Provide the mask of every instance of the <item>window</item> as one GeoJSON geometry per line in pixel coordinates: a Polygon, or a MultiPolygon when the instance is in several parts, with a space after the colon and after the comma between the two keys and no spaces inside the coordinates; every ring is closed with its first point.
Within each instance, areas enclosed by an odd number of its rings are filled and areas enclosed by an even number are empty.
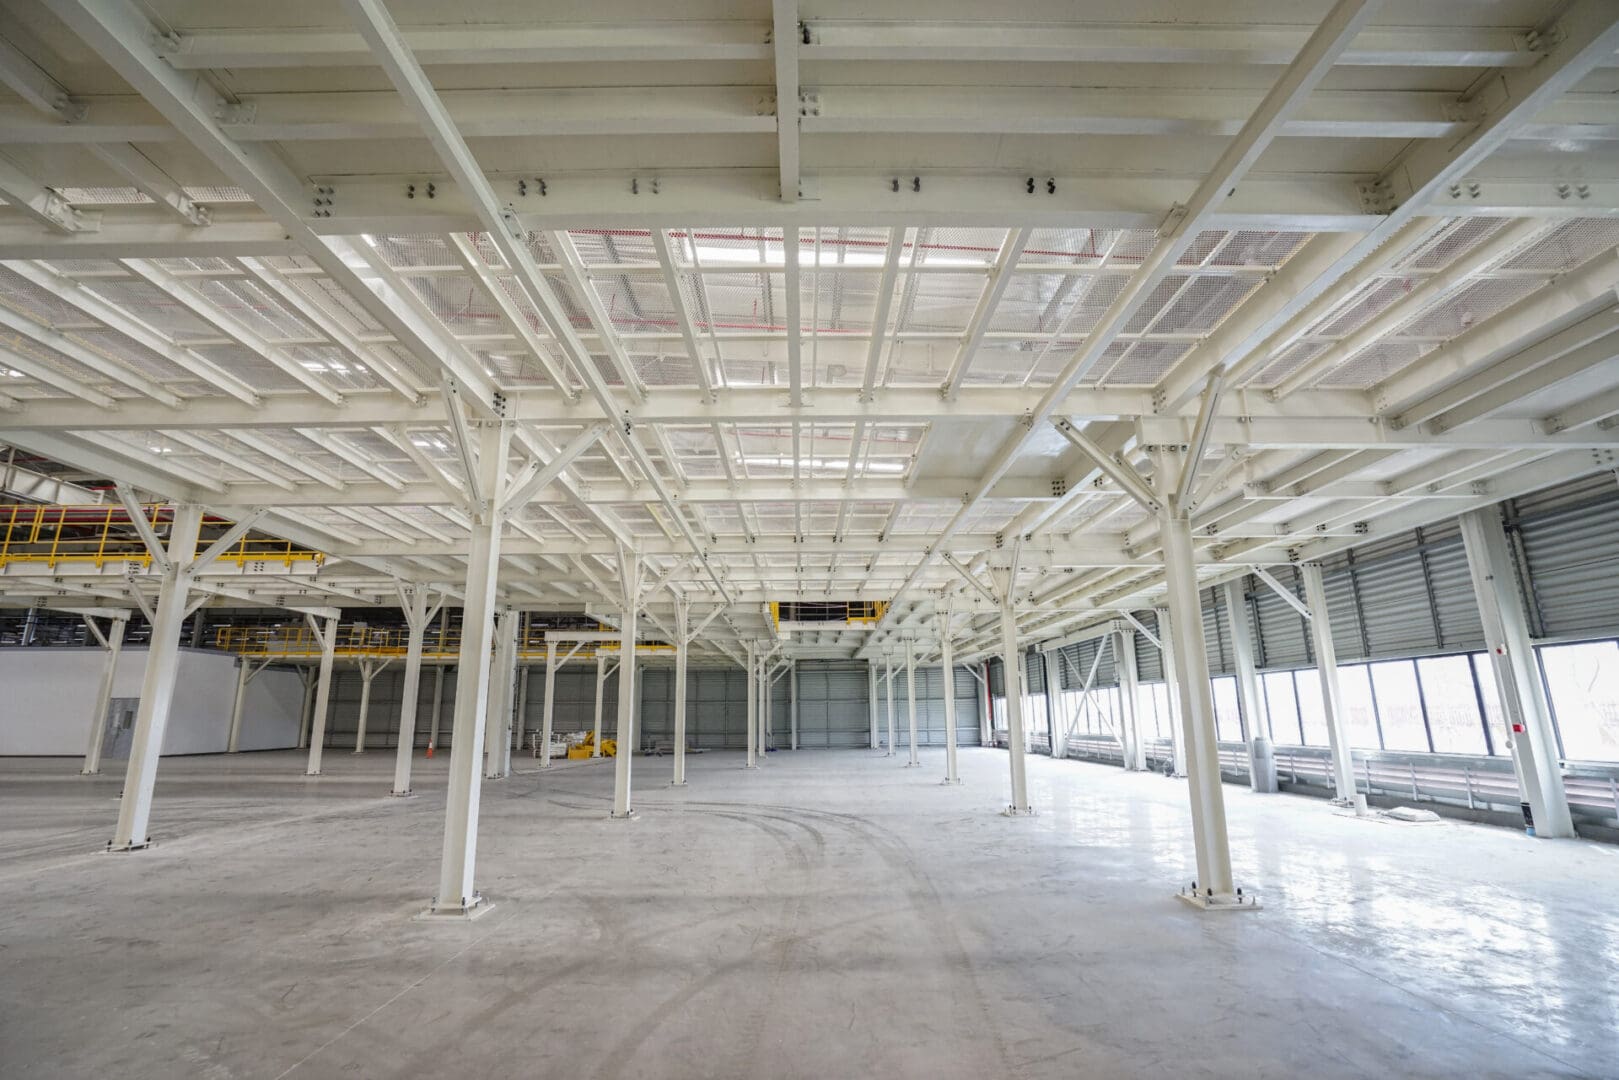
{"type": "Polygon", "coordinates": [[[1466,656],[1420,658],[1416,663],[1434,749],[1438,752],[1483,755],[1487,750],[1470,661],[1466,656]]]}
{"type": "Polygon", "coordinates": [[[1426,752],[1430,750],[1424,721],[1415,665],[1411,660],[1371,663],[1370,670],[1386,749],[1393,750],[1426,752]]]}
{"type": "Polygon", "coordinates": [[[1243,738],[1235,677],[1223,676],[1212,679],[1211,684],[1218,737],[1219,741],[1240,742],[1243,738]]]}
{"type": "Polygon", "coordinates": [[[1330,737],[1328,731],[1319,670],[1301,670],[1294,673],[1298,699],[1300,718],[1306,745],[1326,747],[1330,746],[1330,737]]]}
{"type": "Polygon", "coordinates": [[[1156,737],[1160,739],[1170,739],[1174,715],[1172,711],[1167,685],[1163,683],[1152,683],[1146,688],[1150,694],[1156,718],[1156,737]]]}
{"type": "Polygon", "coordinates": [[[1367,665],[1340,666],[1339,679],[1344,714],[1344,726],[1350,746],[1354,748],[1376,750],[1382,747],[1367,665]]]}
{"type": "Polygon", "coordinates": [[[1095,689],[1091,693],[1093,715],[1099,732],[1117,736],[1119,732],[1119,724],[1115,706],[1117,691],[1095,689]]]}
{"type": "Polygon", "coordinates": [[[1611,640],[1540,648],[1540,656],[1565,758],[1578,760],[1619,760],[1619,642],[1611,640]]]}
{"type": "Polygon", "coordinates": [[[1266,673],[1260,676],[1261,687],[1266,699],[1267,712],[1271,719],[1274,742],[1281,745],[1302,745],[1302,736],[1298,711],[1298,704],[1293,685],[1293,673],[1288,671],[1266,673]]]}

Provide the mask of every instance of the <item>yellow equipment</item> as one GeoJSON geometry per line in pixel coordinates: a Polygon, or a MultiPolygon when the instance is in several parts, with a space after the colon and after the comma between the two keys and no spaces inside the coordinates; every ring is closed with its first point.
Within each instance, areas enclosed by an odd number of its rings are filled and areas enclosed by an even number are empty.
{"type": "MultiPolygon", "coordinates": [[[[587,759],[591,757],[594,744],[594,734],[586,736],[583,741],[568,748],[567,756],[568,760],[574,760],[587,759]]],[[[616,755],[616,739],[603,739],[601,745],[601,757],[612,757],[616,755]]]]}

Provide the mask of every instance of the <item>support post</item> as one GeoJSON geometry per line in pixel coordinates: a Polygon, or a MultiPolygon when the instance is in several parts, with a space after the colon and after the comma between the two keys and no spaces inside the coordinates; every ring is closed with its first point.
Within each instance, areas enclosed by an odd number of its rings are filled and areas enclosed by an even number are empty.
{"type": "Polygon", "coordinates": [[[795,658],[791,663],[788,675],[789,681],[790,709],[790,749],[796,751],[799,747],[798,735],[799,721],[799,694],[797,662],[795,658]]]}
{"type": "MultiPolygon", "coordinates": [[[[548,635],[546,641],[546,663],[543,694],[540,759],[540,768],[549,768],[551,763],[550,746],[552,737],[555,693],[556,661],[556,641],[548,635]]],[[[599,709],[596,731],[596,743],[600,743],[599,709]]]]}
{"type": "Polygon", "coordinates": [[[247,687],[250,679],[251,665],[247,657],[237,657],[237,676],[229,724],[229,730],[227,742],[227,753],[238,753],[247,687]]]}
{"type": "Polygon", "coordinates": [[[159,596],[152,623],[149,649],[118,818],[109,850],[132,851],[149,845],[148,825],[158,763],[177,676],[180,636],[187,609],[189,568],[196,554],[202,514],[200,506],[184,503],[175,508],[166,550],[168,563],[163,569],[159,596]]]}
{"type": "Polygon", "coordinates": [[[1185,709],[1175,687],[1181,682],[1181,669],[1178,654],[1179,646],[1174,633],[1174,615],[1168,608],[1157,608],[1156,613],[1160,644],[1161,664],[1168,689],[1167,698],[1171,715],[1169,728],[1171,747],[1172,777],[1181,778],[1187,775],[1187,750],[1183,736],[1185,709]]]}
{"type": "MultiPolygon", "coordinates": [[[[439,740],[442,712],[444,677],[445,666],[441,656],[434,668],[435,675],[429,727],[428,747],[435,749],[439,740]]],[[[448,617],[448,609],[441,613],[439,626],[437,647],[436,651],[442,654],[447,637],[448,617]]]]}
{"type": "Polygon", "coordinates": [[[771,678],[770,660],[761,654],[758,687],[760,697],[758,714],[758,746],[759,752],[758,763],[762,765],[768,760],[766,756],[769,746],[769,736],[773,701],[772,692],[773,682],[771,678]]]}
{"type": "Polygon", "coordinates": [[[1011,801],[1005,812],[1009,816],[1032,815],[1027,791],[1025,752],[1025,736],[1022,712],[1022,691],[1015,611],[1013,605],[1013,575],[1008,569],[992,569],[991,574],[995,584],[1000,608],[1001,645],[1008,726],[1008,745],[1011,779],[1011,801]]]}
{"type": "Polygon", "coordinates": [[[486,722],[488,680],[502,531],[498,512],[506,477],[508,453],[514,425],[509,421],[486,422],[478,428],[477,488],[484,502],[470,529],[452,730],[443,852],[437,889],[429,911],[440,916],[471,916],[483,902],[474,885],[484,728],[486,722]]]}
{"type": "Polygon", "coordinates": [[[121,614],[111,618],[104,639],[107,653],[98,687],[95,710],[93,714],[85,760],[81,771],[85,776],[99,773],[115,676],[129,615],[121,614]]]}
{"type": "MultiPolygon", "coordinates": [[[[1066,759],[1069,730],[1066,721],[1060,719],[1060,696],[1061,674],[1058,653],[1052,649],[1042,653],[1044,678],[1051,743],[1050,752],[1054,759],[1066,759]]],[[[1098,657],[1102,647],[1098,644],[1098,657]]]]}
{"type": "MultiPolygon", "coordinates": [[[[339,620],[337,615],[325,618],[319,632],[322,648],[322,653],[317,677],[315,698],[312,716],[312,725],[306,774],[312,776],[320,775],[324,740],[329,714],[331,685],[339,620]]],[[[315,622],[311,620],[311,628],[315,629],[315,622]]]]}
{"type": "Polygon", "coordinates": [[[943,784],[961,784],[958,765],[957,726],[951,611],[947,600],[942,606],[937,615],[941,652],[941,675],[943,684],[946,760],[946,774],[943,784]]]}
{"type": "Polygon", "coordinates": [[[980,745],[986,747],[992,746],[994,742],[992,699],[989,687],[989,663],[985,661],[981,663],[981,678],[977,681],[982,691],[982,708],[980,714],[980,745]]]}
{"type": "Polygon", "coordinates": [[[672,786],[685,786],[687,665],[687,657],[690,636],[689,623],[689,601],[684,594],[678,594],[676,600],[675,618],[676,622],[676,647],[674,681],[673,724],[673,767],[672,786]]]}
{"type": "Polygon", "coordinates": [[[758,705],[758,696],[757,687],[758,663],[756,655],[756,646],[749,641],[746,645],[745,655],[747,674],[747,704],[746,717],[747,735],[745,768],[751,769],[757,767],[756,756],[756,745],[757,735],[756,716],[758,705]]]}
{"type": "Polygon", "coordinates": [[[1159,516],[1170,617],[1169,635],[1159,633],[1167,644],[1173,635],[1184,743],[1187,762],[1197,873],[1195,888],[1181,893],[1182,898],[1200,908],[1248,906],[1253,898],[1239,896],[1235,890],[1227,834],[1212,693],[1202,629],[1202,620],[1190,521],[1186,514],[1167,510],[1159,516]]]}
{"type": "Polygon", "coordinates": [[[312,723],[317,682],[316,668],[302,667],[299,672],[304,688],[299,737],[297,749],[307,749],[312,723]]]}
{"type": "Polygon", "coordinates": [[[416,733],[420,677],[428,612],[428,597],[426,588],[417,585],[411,589],[405,611],[408,626],[407,651],[402,679],[400,716],[396,746],[396,768],[391,794],[398,797],[409,796],[411,792],[414,741],[416,733]]]}
{"type": "Polygon", "coordinates": [[[920,763],[918,755],[918,727],[915,670],[915,645],[913,640],[908,639],[906,643],[906,667],[908,722],[909,759],[905,767],[918,767],[920,763]]]}
{"type": "Polygon", "coordinates": [[[1147,766],[1144,737],[1140,720],[1139,699],[1139,682],[1136,652],[1136,634],[1134,630],[1116,630],[1114,634],[1113,651],[1119,684],[1121,719],[1121,741],[1124,758],[1124,767],[1129,771],[1145,771],[1147,766]]]}
{"type": "Polygon", "coordinates": [[[599,647],[596,651],[596,676],[594,706],[592,758],[599,758],[601,753],[604,689],[607,672],[607,656],[599,647]]]}
{"type": "Polygon", "coordinates": [[[1502,712],[1507,724],[1521,801],[1529,806],[1534,836],[1546,838],[1564,838],[1576,836],[1569,810],[1549,704],[1535,657],[1527,618],[1517,586],[1507,539],[1498,506],[1463,513],[1460,519],[1469,569],[1489,649],[1502,712]]]}
{"type": "Polygon", "coordinates": [[[895,756],[896,748],[895,725],[895,671],[893,655],[890,653],[886,655],[886,745],[885,756],[895,756]]]}
{"type": "Polygon", "coordinates": [[[1240,711],[1247,727],[1250,761],[1250,785],[1253,792],[1274,793],[1279,791],[1270,723],[1258,685],[1252,634],[1241,581],[1232,579],[1222,586],[1223,600],[1230,629],[1240,711]]]}
{"type": "Polygon", "coordinates": [[[355,744],[352,752],[357,755],[365,753],[365,740],[373,680],[382,668],[374,661],[364,660],[358,665],[362,681],[361,695],[359,703],[355,744]]]}
{"type": "Polygon", "coordinates": [[[1341,691],[1321,566],[1317,563],[1304,563],[1300,568],[1304,583],[1307,603],[1311,612],[1310,629],[1321,687],[1323,707],[1328,733],[1337,804],[1354,808],[1360,815],[1366,812],[1366,798],[1358,792],[1354,777],[1352,754],[1348,739],[1341,691]]]}
{"type": "Polygon", "coordinates": [[[638,743],[636,727],[638,708],[638,693],[635,675],[638,610],[640,601],[642,563],[639,552],[627,549],[620,556],[621,587],[623,596],[620,624],[620,646],[615,768],[615,792],[612,816],[623,820],[632,816],[631,793],[631,765],[638,743]]]}
{"type": "Polygon", "coordinates": [[[879,749],[878,685],[879,681],[875,662],[869,657],[867,661],[868,679],[869,746],[872,750],[879,749]]]}
{"type": "Polygon", "coordinates": [[[489,662],[490,668],[484,742],[484,779],[503,779],[506,775],[503,765],[509,740],[507,728],[510,719],[514,672],[516,626],[518,613],[509,609],[501,609],[495,617],[495,651],[489,662]]]}

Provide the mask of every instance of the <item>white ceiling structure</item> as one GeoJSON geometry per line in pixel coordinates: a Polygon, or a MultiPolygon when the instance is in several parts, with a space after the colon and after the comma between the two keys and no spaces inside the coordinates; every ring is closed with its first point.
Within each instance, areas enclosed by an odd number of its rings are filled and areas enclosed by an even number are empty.
{"type": "MultiPolygon", "coordinates": [[[[678,594],[728,611],[706,631],[713,648],[772,635],[771,600],[890,600],[882,622],[793,636],[794,656],[869,656],[926,627],[944,598],[967,613],[960,658],[997,644],[983,572],[1015,567],[1020,634],[1050,640],[1157,601],[1164,587],[1156,505],[1190,510],[1204,580],[1325,554],[1614,465],[1619,435],[1619,5],[1607,0],[1420,0],[1384,5],[1313,0],[1016,0],[1002,4],[731,0],[663,5],[611,0],[348,0],[0,0],[0,445],[162,499],[186,501],[327,554],[318,574],[253,576],[218,601],[320,606],[396,605],[398,580],[460,588],[467,553],[475,426],[501,417],[516,423],[499,594],[514,606],[610,614],[619,605],[617,550],[635,548],[660,584],[654,614],[678,594]]],[[[140,579],[5,566],[0,591],[20,601],[127,602],[140,579]]]]}

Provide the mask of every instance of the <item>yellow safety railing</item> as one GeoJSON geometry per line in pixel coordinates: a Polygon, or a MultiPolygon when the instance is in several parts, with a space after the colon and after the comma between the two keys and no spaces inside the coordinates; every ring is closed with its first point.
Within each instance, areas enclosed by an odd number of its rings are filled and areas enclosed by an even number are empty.
{"type": "MultiPolygon", "coordinates": [[[[308,626],[227,626],[215,627],[214,646],[219,649],[248,657],[319,658],[323,652],[320,641],[308,626]]],[[[353,624],[338,627],[335,656],[372,658],[407,655],[409,631],[402,628],[379,628],[353,624]]],[[[442,631],[432,626],[426,633],[423,646],[424,659],[445,659],[458,655],[462,638],[458,627],[442,631]]],[[[524,659],[544,658],[546,652],[544,628],[530,628],[518,641],[518,654],[524,659]]],[[[598,651],[617,656],[619,642],[584,643],[574,659],[593,659],[598,651]]],[[[675,651],[672,645],[637,645],[637,653],[671,653],[675,651]]]]}
{"type": "MultiPolygon", "coordinates": [[[[0,567],[15,563],[38,564],[50,568],[72,564],[87,565],[100,569],[108,563],[151,565],[151,556],[139,538],[127,535],[133,526],[122,504],[65,506],[32,504],[0,505],[0,567]]],[[[323,563],[324,555],[281,540],[245,537],[217,558],[216,562],[240,566],[250,563],[279,563],[290,567],[295,563],[323,563]]],[[[143,507],[144,517],[155,529],[168,522],[172,509],[162,504],[143,507]]],[[[210,527],[229,526],[229,521],[210,517],[204,523],[210,527]]]]}
{"type": "MultiPolygon", "coordinates": [[[[834,615],[829,619],[802,620],[833,624],[839,621],[837,609],[841,608],[842,622],[849,624],[866,624],[880,622],[889,607],[885,601],[824,602],[817,601],[788,601],[790,614],[800,614],[800,609],[813,607],[820,613],[834,615]]],[[[773,623],[779,628],[781,621],[782,602],[771,602],[769,606],[773,623]]]]}

